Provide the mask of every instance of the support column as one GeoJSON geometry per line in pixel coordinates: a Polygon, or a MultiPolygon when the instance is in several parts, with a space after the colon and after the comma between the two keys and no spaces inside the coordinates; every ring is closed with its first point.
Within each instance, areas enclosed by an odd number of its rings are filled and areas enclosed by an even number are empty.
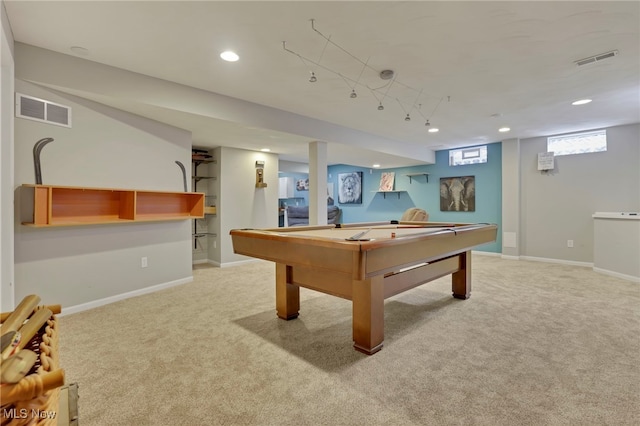
{"type": "Polygon", "coordinates": [[[309,144],[309,225],[327,225],[327,142],[314,141],[309,144]]]}
{"type": "Polygon", "coordinates": [[[520,231],[520,218],[521,214],[520,191],[521,182],[520,145],[519,139],[510,139],[502,141],[502,258],[518,258],[520,254],[520,247],[522,247],[522,234],[520,231]]]}

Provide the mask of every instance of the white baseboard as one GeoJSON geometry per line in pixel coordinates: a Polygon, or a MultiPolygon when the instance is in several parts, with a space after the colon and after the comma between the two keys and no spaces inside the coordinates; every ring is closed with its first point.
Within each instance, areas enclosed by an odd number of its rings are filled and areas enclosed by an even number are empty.
{"type": "Polygon", "coordinates": [[[619,278],[638,283],[640,283],[640,277],[638,277],[630,275],[622,274],[617,272],[604,269],[595,267],[593,267],[593,271],[596,272],[615,277],[619,278]]]}
{"type": "Polygon", "coordinates": [[[221,263],[212,260],[206,259],[204,260],[192,261],[192,265],[201,264],[208,264],[212,266],[221,268],[238,266],[259,261],[264,261],[261,259],[251,259],[233,262],[221,263]]]}
{"type": "Polygon", "coordinates": [[[593,267],[593,262],[583,262],[566,260],[560,259],[544,258],[528,256],[520,256],[521,261],[522,260],[535,261],[539,262],[563,264],[567,265],[585,267],[593,267]]]}
{"type": "Polygon", "coordinates": [[[562,264],[574,266],[587,267],[593,267],[593,263],[589,262],[583,262],[549,258],[545,258],[529,256],[519,256],[505,255],[501,253],[480,251],[472,251],[472,255],[478,255],[498,257],[502,259],[509,260],[524,260],[541,262],[562,264]]]}
{"type": "Polygon", "coordinates": [[[154,292],[179,285],[185,284],[193,281],[193,275],[185,278],[136,290],[116,295],[82,304],[63,308],[59,316],[62,316],[76,313],[95,308],[122,300],[154,292]]]}
{"type": "Polygon", "coordinates": [[[521,259],[520,256],[503,255],[499,256],[503,259],[508,260],[519,260],[521,259]]]}
{"type": "Polygon", "coordinates": [[[201,265],[205,263],[218,268],[228,268],[228,267],[244,265],[248,263],[257,262],[268,262],[268,260],[256,259],[239,260],[235,262],[220,263],[210,259],[203,259],[201,260],[197,260],[193,261],[192,265],[201,265]]]}
{"type": "Polygon", "coordinates": [[[540,262],[551,263],[563,264],[567,265],[592,268],[594,263],[590,262],[573,261],[561,259],[545,258],[529,256],[519,256],[505,255],[501,253],[492,252],[476,251],[472,251],[472,255],[478,255],[499,257],[506,260],[523,260],[540,262]]]}
{"type": "MultiPolygon", "coordinates": [[[[548,258],[544,258],[528,256],[517,256],[505,255],[500,253],[492,252],[476,251],[472,251],[473,256],[478,255],[486,256],[499,257],[506,260],[524,260],[541,262],[562,264],[574,266],[585,267],[593,267],[593,263],[587,262],[582,262],[559,259],[548,258]]],[[[623,278],[628,277],[621,274],[616,275],[623,278]]]]}
{"type": "Polygon", "coordinates": [[[270,262],[265,260],[259,259],[247,259],[249,260],[244,260],[232,262],[222,263],[224,264],[219,264],[220,267],[227,267],[240,266],[240,265],[252,263],[257,262],[270,262]]]}

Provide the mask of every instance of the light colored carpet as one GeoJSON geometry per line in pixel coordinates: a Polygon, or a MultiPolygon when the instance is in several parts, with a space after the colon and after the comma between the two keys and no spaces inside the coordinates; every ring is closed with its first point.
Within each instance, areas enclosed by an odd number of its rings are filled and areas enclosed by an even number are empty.
{"type": "Polygon", "coordinates": [[[68,382],[79,383],[80,425],[404,425],[640,425],[640,285],[578,267],[477,256],[473,258],[473,286],[470,300],[452,299],[449,276],[388,299],[385,304],[385,346],[379,353],[369,357],[353,350],[351,336],[351,302],[302,288],[300,318],[289,322],[275,318],[274,264],[260,261],[231,268],[195,268],[194,282],[61,318],[61,359],[68,382]]]}

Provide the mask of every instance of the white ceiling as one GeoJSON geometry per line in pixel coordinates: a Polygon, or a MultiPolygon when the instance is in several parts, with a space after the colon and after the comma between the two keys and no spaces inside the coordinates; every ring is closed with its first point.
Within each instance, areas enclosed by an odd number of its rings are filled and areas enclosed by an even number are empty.
{"type": "Polygon", "coordinates": [[[640,3],[636,1],[547,1],[396,2],[256,1],[252,2],[120,1],[4,1],[15,41],[304,116],[330,124],[325,135],[306,131],[303,123],[287,133],[258,119],[255,125],[225,121],[213,115],[192,114],[178,107],[166,109],[113,96],[83,94],[89,98],[192,131],[195,145],[206,147],[229,146],[253,150],[269,146],[285,160],[307,162],[309,141],[328,141],[329,162],[365,166],[380,162],[383,168],[424,163],[424,151],[489,143],[508,138],[528,138],[640,122],[640,3]],[[580,67],[574,61],[615,50],[619,53],[614,58],[580,67]],[[219,52],[231,48],[240,55],[240,61],[230,64],[219,59],[219,52]],[[394,69],[395,81],[380,79],[379,70],[394,69]],[[357,130],[361,142],[351,144],[345,130],[357,130]],[[572,106],[571,101],[590,97],[594,102],[583,106],[572,106]],[[88,49],[86,57],[70,51],[73,45],[88,49]],[[362,137],[369,135],[378,143],[363,147],[362,137]],[[441,131],[428,134],[425,120],[441,131]],[[310,71],[314,71],[319,81],[309,83],[310,71]],[[507,134],[497,132],[502,125],[512,128],[507,134]],[[359,97],[348,97],[353,88],[359,97]],[[385,110],[376,109],[381,101],[385,110]]]}

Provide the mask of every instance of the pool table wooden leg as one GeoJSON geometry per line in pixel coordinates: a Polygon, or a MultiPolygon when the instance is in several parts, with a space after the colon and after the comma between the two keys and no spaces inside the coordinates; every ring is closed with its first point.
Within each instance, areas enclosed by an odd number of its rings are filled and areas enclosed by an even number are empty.
{"type": "Polygon", "coordinates": [[[383,283],[384,277],[382,275],[361,281],[357,280],[353,280],[352,300],[353,308],[353,332],[354,348],[359,351],[364,353],[370,355],[382,349],[384,338],[384,291],[383,283]]]}
{"type": "Polygon", "coordinates": [[[460,269],[452,274],[452,289],[454,298],[463,299],[467,299],[470,297],[471,289],[471,251],[467,251],[459,254],[460,269]]]}
{"type": "Polygon", "coordinates": [[[289,320],[297,318],[299,314],[300,298],[300,290],[299,286],[291,283],[291,278],[292,272],[291,267],[285,264],[276,263],[276,302],[277,316],[282,319],[289,320]]]}

